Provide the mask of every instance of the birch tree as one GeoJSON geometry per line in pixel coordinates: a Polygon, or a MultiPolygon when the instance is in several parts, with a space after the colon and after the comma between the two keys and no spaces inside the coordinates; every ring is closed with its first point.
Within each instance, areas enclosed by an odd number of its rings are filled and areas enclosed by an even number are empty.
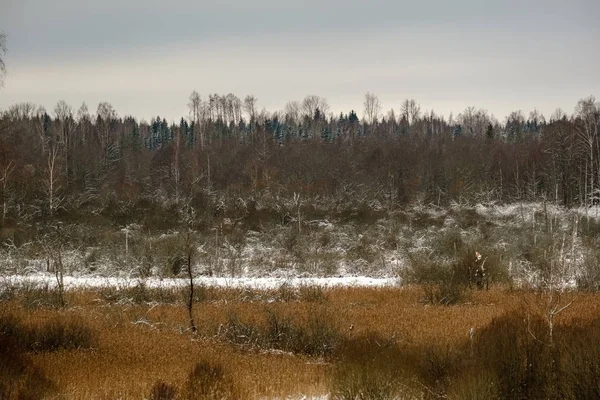
{"type": "Polygon", "coordinates": [[[364,110],[366,122],[370,124],[373,124],[377,122],[382,108],[379,100],[377,96],[373,93],[367,92],[365,95],[364,106],[364,110]]]}
{"type": "Polygon", "coordinates": [[[109,102],[102,102],[98,104],[97,115],[97,126],[98,138],[100,143],[102,158],[102,166],[103,172],[108,172],[106,171],[118,152],[117,144],[113,134],[112,126],[117,118],[117,113],[109,102]]]}
{"type": "Polygon", "coordinates": [[[594,96],[579,100],[575,112],[577,119],[576,129],[579,136],[587,153],[587,171],[589,182],[589,188],[585,191],[588,195],[585,201],[590,203],[598,188],[597,184],[600,179],[600,145],[598,136],[598,132],[600,121],[600,107],[596,104],[594,96]]]}
{"type": "Polygon", "coordinates": [[[251,124],[255,119],[256,113],[256,107],[258,99],[253,95],[248,95],[244,100],[244,109],[248,115],[248,117],[251,124]]]}
{"type": "MultiPolygon", "coordinates": [[[[191,122],[193,122],[196,129],[200,129],[200,120],[202,103],[201,98],[198,92],[195,89],[191,94],[189,98],[188,108],[190,109],[189,113],[191,122]]],[[[200,145],[203,149],[204,145],[204,136],[202,130],[200,130],[200,145]]]]}
{"type": "Polygon", "coordinates": [[[421,109],[419,104],[413,99],[406,99],[401,106],[401,118],[405,119],[409,125],[414,124],[419,118],[421,113],[421,109]]]}
{"type": "Polygon", "coordinates": [[[58,146],[53,146],[48,152],[45,173],[45,179],[44,183],[47,199],[48,208],[50,217],[52,217],[58,208],[61,206],[63,198],[60,194],[62,188],[60,181],[61,176],[58,156],[59,152],[58,146]]]}

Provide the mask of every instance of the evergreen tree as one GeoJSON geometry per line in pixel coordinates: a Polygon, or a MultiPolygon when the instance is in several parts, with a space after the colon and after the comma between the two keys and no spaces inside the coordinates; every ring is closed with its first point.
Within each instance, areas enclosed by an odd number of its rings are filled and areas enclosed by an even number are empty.
{"type": "Polygon", "coordinates": [[[485,135],[486,135],[486,138],[490,139],[490,140],[494,138],[494,130],[492,124],[488,124],[485,135]]]}

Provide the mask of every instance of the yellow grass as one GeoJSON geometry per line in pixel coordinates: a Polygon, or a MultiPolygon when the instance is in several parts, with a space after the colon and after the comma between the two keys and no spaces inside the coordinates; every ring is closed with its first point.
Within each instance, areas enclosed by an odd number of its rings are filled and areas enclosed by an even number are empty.
{"type": "MultiPolygon", "coordinates": [[[[471,328],[480,329],[497,316],[521,307],[544,309],[544,297],[534,293],[514,291],[496,287],[489,291],[473,292],[466,303],[454,306],[433,306],[422,303],[422,289],[418,287],[376,289],[364,288],[342,288],[325,290],[325,301],[269,301],[277,298],[277,292],[247,292],[238,290],[210,289],[207,301],[195,304],[195,319],[200,331],[196,337],[188,331],[187,312],[183,303],[128,305],[111,304],[91,290],[67,293],[68,306],[64,309],[25,309],[18,298],[2,303],[0,315],[14,315],[27,325],[33,326],[57,319],[80,319],[97,334],[97,343],[92,349],[45,352],[30,355],[31,359],[57,387],[60,398],[127,399],[141,399],[147,397],[153,384],[160,380],[184,389],[188,375],[198,361],[205,360],[220,364],[247,398],[279,397],[327,393],[333,360],[239,346],[225,342],[218,334],[233,312],[244,322],[264,327],[268,311],[287,316],[300,323],[315,315],[321,315],[342,334],[349,337],[373,331],[383,337],[393,337],[411,346],[426,344],[457,345],[467,339],[471,328]]],[[[557,318],[557,323],[568,323],[573,319],[589,320],[600,317],[600,294],[571,294],[564,302],[574,299],[574,303],[557,318]]]]}

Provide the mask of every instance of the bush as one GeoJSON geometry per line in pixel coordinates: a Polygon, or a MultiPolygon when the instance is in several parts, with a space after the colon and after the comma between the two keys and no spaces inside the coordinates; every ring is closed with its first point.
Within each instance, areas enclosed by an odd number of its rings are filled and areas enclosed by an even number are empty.
{"type": "Polygon", "coordinates": [[[0,317],[0,399],[6,400],[21,399],[36,399],[43,398],[54,389],[53,383],[47,379],[41,371],[33,365],[25,353],[27,351],[25,338],[29,336],[25,329],[14,316],[8,315],[0,317]]]}
{"type": "Polygon", "coordinates": [[[447,391],[447,398],[451,400],[487,400],[500,399],[497,386],[497,377],[489,371],[484,370],[482,371],[470,371],[461,375],[452,380],[447,391]]]}
{"type": "Polygon", "coordinates": [[[465,374],[465,370],[468,354],[461,346],[455,347],[449,347],[433,343],[414,350],[412,357],[417,360],[418,370],[418,375],[422,383],[428,388],[431,393],[436,393],[439,397],[443,397],[452,381],[465,374]]]}
{"type": "Polygon", "coordinates": [[[498,390],[501,398],[548,398],[547,386],[551,379],[550,370],[551,361],[547,345],[547,332],[544,321],[540,318],[526,315],[520,312],[506,315],[495,319],[475,337],[475,353],[481,363],[488,366],[498,377],[498,390]]]}
{"type": "Polygon", "coordinates": [[[148,400],[171,400],[175,399],[177,391],[174,386],[169,384],[162,381],[158,381],[152,386],[148,400]]]}
{"type": "Polygon", "coordinates": [[[359,337],[343,340],[335,351],[337,360],[334,367],[331,384],[331,398],[335,400],[379,400],[400,398],[405,399],[423,399],[423,393],[414,387],[411,369],[413,368],[414,361],[392,340],[387,340],[371,334],[359,337]]]}
{"type": "Polygon", "coordinates": [[[577,288],[583,290],[596,291],[600,291],[600,253],[597,251],[589,251],[585,256],[581,271],[577,278],[577,288]]]}
{"type": "Polygon", "coordinates": [[[232,379],[226,375],[221,365],[213,362],[203,361],[197,363],[188,377],[187,386],[187,399],[194,400],[220,400],[235,399],[239,398],[237,393],[234,387],[232,379]]]}
{"type": "Polygon", "coordinates": [[[339,336],[336,330],[329,324],[324,316],[320,315],[314,315],[310,317],[306,324],[299,324],[270,312],[268,315],[268,327],[263,335],[264,339],[263,346],[290,352],[315,356],[325,356],[332,353],[339,336]]]}
{"type": "Polygon", "coordinates": [[[440,264],[418,256],[413,256],[411,260],[412,268],[404,271],[402,277],[404,282],[418,284],[422,286],[424,291],[424,301],[430,304],[449,305],[456,304],[462,301],[467,293],[468,285],[464,281],[464,275],[457,272],[456,268],[440,264]]]}
{"type": "Polygon", "coordinates": [[[153,288],[148,287],[141,279],[135,286],[113,287],[104,287],[99,290],[100,295],[102,299],[110,303],[117,303],[121,304],[126,303],[139,304],[156,302],[170,304],[179,302],[188,292],[187,288],[180,290],[176,288],[161,287],[153,288]]]}
{"type": "Polygon", "coordinates": [[[61,296],[58,290],[47,283],[41,284],[32,283],[32,282],[23,281],[22,283],[13,286],[13,290],[10,290],[11,296],[19,298],[24,307],[30,310],[40,308],[58,308],[62,307],[61,296]]]}
{"type": "Polygon", "coordinates": [[[57,351],[63,349],[87,349],[93,347],[96,341],[94,332],[80,320],[76,319],[66,321],[62,319],[57,319],[51,320],[39,326],[28,327],[22,324],[16,317],[8,315],[0,318],[0,335],[10,338],[17,343],[26,351],[43,352],[48,352],[57,351]]]}
{"type": "Polygon", "coordinates": [[[265,327],[242,322],[236,314],[231,314],[225,327],[223,333],[224,338],[231,343],[268,349],[274,349],[313,356],[326,356],[332,353],[340,337],[338,331],[330,325],[326,316],[318,314],[313,314],[303,323],[284,317],[273,312],[267,311],[267,322],[265,327]]]}
{"type": "Polygon", "coordinates": [[[323,303],[327,302],[327,295],[322,287],[313,285],[301,285],[298,289],[299,300],[302,302],[323,303]]]}
{"type": "Polygon", "coordinates": [[[25,354],[25,350],[16,338],[4,333],[0,333],[0,399],[5,400],[38,399],[45,398],[50,392],[54,390],[54,384],[44,376],[42,372],[32,364],[25,354]]]}
{"type": "Polygon", "coordinates": [[[576,321],[570,325],[561,327],[557,332],[556,336],[557,350],[558,354],[555,358],[556,366],[556,372],[553,378],[556,382],[557,396],[564,399],[595,399],[600,398],[600,346],[600,318],[590,323],[582,323],[576,321]]]}
{"type": "Polygon", "coordinates": [[[246,324],[240,320],[237,314],[231,313],[228,317],[228,321],[224,328],[223,333],[224,337],[228,342],[239,345],[245,345],[254,346],[259,344],[261,334],[258,328],[250,324],[246,324]]]}
{"type": "Polygon", "coordinates": [[[38,352],[55,351],[63,349],[89,349],[95,345],[95,337],[94,333],[89,327],[79,320],[64,321],[60,319],[55,319],[39,327],[31,330],[28,346],[32,350],[38,352]]]}
{"type": "MultiPolygon", "coordinates": [[[[476,284],[476,271],[475,256],[477,251],[483,251],[487,247],[483,245],[479,246],[464,246],[458,253],[452,265],[452,276],[454,280],[464,285],[472,287],[476,284]]],[[[509,280],[508,271],[501,261],[501,255],[495,250],[488,250],[483,253],[485,276],[484,283],[485,286],[495,282],[505,282],[509,280]]]]}
{"type": "Polygon", "coordinates": [[[464,299],[465,293],[465,286],[450,281],[436,284],[424,284],[422,285],[424,293],[424,301],[429,304],[438,305],[451,305],[460,303],[464,299]]]}

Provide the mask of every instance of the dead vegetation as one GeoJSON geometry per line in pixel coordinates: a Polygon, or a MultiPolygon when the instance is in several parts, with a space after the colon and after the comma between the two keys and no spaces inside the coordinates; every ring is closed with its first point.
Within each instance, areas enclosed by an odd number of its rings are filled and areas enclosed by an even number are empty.
{"type": "Polygon", "coordinates": [[[148,291],[148,302],[115,302],[93,291],[67,291],[67,308],[44,306],[26,308],[18,292],[3,302],[0,314],[0,340],[5,344],[0,379],[1,398],[91,398],[214,399],[265,398],[329,394],[331,399],[453,398],[595,398],[599,394],[597,384],[600,355],[597,348],[600,316],[600,296],[590,293],[563,292],[563,302],[572,304],[554,320],[552,343],[546,314],[547,292],[512,290],[508,287],[493,286],[489,291],[472,291],[468,301],[451,306],[422,303],[423,288],[419,286],[380,289],[352,288],[325,289],[285,288],[274,291],[205,288],[204,300],[195,306],[198,334],[190,332],[184,294],[173,302],[160,302],[164,295],[148,291]]]}

